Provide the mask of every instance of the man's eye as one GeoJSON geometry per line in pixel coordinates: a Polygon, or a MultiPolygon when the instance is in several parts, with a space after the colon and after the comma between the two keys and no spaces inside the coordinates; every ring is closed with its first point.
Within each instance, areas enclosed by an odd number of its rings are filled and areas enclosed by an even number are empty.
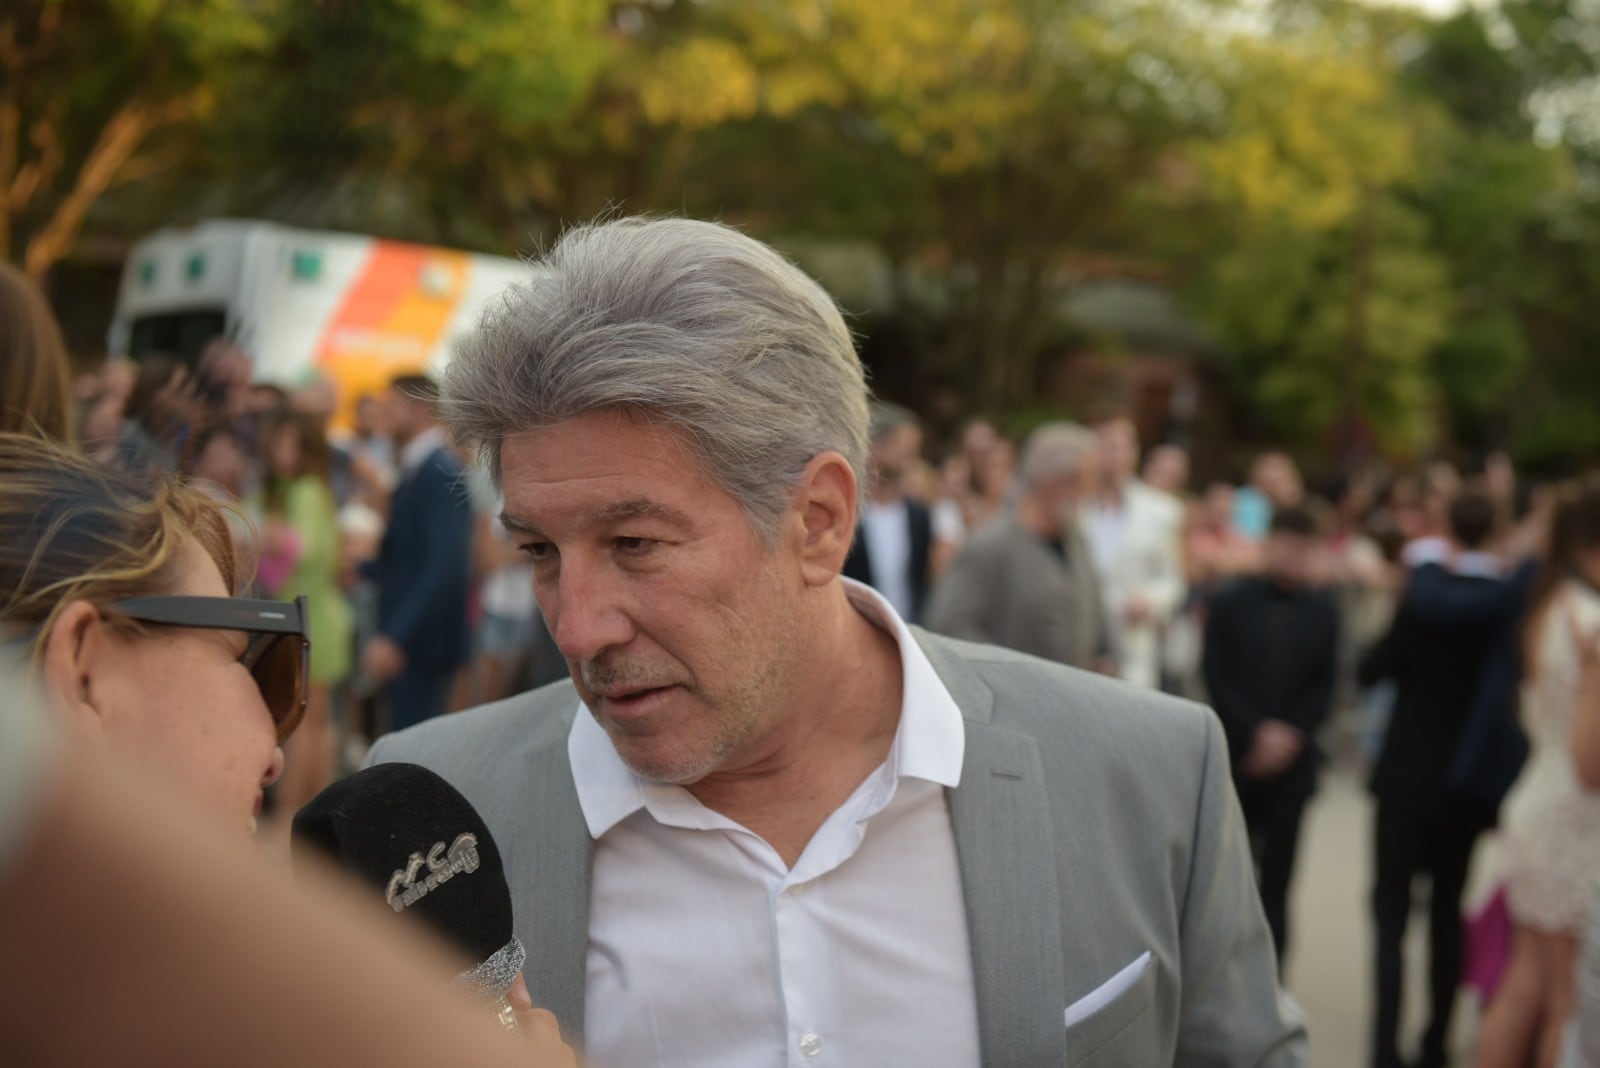
{"type": "Polygon", "coordinates": [[[536,562],[542,561],[552,558],[554,554],[553,546],[546,542],[530,542],[517,546],[518,550],[536,562]]]}
{"type": "Polygon", "coordinates": [[[636,556],[643,555],[653,550],[659,543],[652,539],[635,537],[617,537],[614,542],[619,551],[626,555],[636,556]]]}

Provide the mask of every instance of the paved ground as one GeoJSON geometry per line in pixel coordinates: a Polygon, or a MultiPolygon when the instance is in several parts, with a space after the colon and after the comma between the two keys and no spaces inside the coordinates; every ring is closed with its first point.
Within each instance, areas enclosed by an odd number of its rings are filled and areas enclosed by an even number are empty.
{"type": "MultiPolygon", "coordinates": [[[[1371,800],[1352,773],[1326,774],[1322,788],[1308,813],[1293,894],[1288,984],[1308,1013],[1312,1031],[1312,1068],[1366,1068],[1371,1000],[1372,933],[1367,908],[1371,877],[1371,800]]],[[[1420,1034],[1425,1007],[1422,980],[1426,957],[1420,911],[1409,926],[1406,1011],[1410,1041],[1420,1034]]],[[[1458,1006],[1454,1045],[1459,1065],[1468,1065],[1477,1009],[1473,996],[1464,993],[1458,1006]]],[[[1493,843],[1480,847],[1476,863],[1478,880],[1494,866],[1493,843]]]]}

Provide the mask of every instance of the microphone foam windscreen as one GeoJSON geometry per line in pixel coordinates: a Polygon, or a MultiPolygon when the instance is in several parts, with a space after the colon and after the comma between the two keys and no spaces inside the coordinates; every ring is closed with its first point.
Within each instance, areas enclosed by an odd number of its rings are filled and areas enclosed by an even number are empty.
{"type": "Polygon", "coordinates": [[[295,815],[292,826],[292,852],[297,858],[309,851],[325,857],[379,890],[392,910],[417,916],[462,949],[473,962],[485,961],[513,939],[512,905],[501,856],[484,822],[467,799],[436,773],[415,764],[391,763],[366,768],[326,788],[295,815]]]}

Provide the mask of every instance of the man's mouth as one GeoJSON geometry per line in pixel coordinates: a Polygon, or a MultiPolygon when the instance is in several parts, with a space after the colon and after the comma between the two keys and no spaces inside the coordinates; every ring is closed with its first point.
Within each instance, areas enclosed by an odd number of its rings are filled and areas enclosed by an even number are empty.
{"type": "Polygon", "coordinates": [[[599,695],[603,699],[605,712],[612,718],[625,718],[644,715],[650,711],[675,687],[670,685],[651,687],[639,687],[601,691],[599,695]]]}

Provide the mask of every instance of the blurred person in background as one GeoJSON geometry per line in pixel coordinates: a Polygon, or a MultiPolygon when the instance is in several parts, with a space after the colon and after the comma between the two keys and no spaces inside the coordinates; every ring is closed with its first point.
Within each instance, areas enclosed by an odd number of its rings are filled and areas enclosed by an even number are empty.
{"type": "Polygon", "coordinates": [[[387,511],[389,494],[393,489],[397,475],[394,444],[387,432],[384,421],[384,406],[374,397],[369,395],[358,398],[354,408],[354,426],[344,444],[350,455],[353,481],[351,502],[370,508],[381,514],[387,511]]]}
{"type": "Polygon", "coordinates": [[[930,563],[935,581],[942,575],[970,532],[966,519],[966,507],[971,485],[971,475],[967,460],[959,451],[946,457],[938,469],[939,486],[937,495],[930,509],[936,544],[930,563]]]}
{"type": "Polygon", "coordinates": [[[352,674],[354,618],[339,583],[340,543],[334,499],[329,482],[330,448],[319,421],[314,416],[289,412],[270,428],[266,436],[267,470],[256,505],[261,524],[261,587],[267,596],[279,599],[307,598],[315,642],[311,658],[308,701],[302,725],[286,748],[287,764],[279,791],[285,813],[293,813],[335,778],[335,750],[332,690],[352,674]]]}
{"type": "Polygon", "coordinates": [[[1262,548],[1263,572],[1243,579],[1211,599],[1204,639],[1204,675],[1208,694],[1229,738],[1235,782],[1257,864],[1259,888],[1281,967],[1288,949],[1288,898],[1304,810],[1316,790],[1322,755],[1316,736],[1330,712],[1334,699],[1340,615],[1332,595],[1316,583],[1323,543],[1316,520],[1307,509],[1290,507],[1276,511],[1262,548]]]}
{"type": "Polygon", "coordinates": [[[1010,513],[971,535],[934,591],[927,624],[934,632],[969,640],[995,644],[1084,669],[1109,671],[1113,665],[1099,584],[1091,555],[1077,523],[1080,505],[1093,491],[1095,480],[1095,444],[1091,432],[1072,424],[1051,422],[1032,432],[1024,446],[1020,476],[1020,496],[1010,513]]]}
{"type": "Polygon", "coordinates": [[[252,480],[251,462],[237,431],[229,422],[212,422],[204,425],[195,433],[190,442],[191,461],[188,465],[195,485],[221,502],[240,502],[250,494],[252,480]]]}
{"type": "Polygon", "coordinates": [[[205,494],[169,480],[153,482],[95,462],[65,447],[17,435],[0,437],[0,642],[29,662],[31,672],[70,745],[112,751],[178,785],[209,815],[237,831],[253,828],[266,789],[283,771],[281,744],[297,724],[304,708],[305,630],[296,605],[231,601],[240,578],[223,510],[205,494]],[[282,624],[259,623],[256,611],[271,611],[282,624]]]}
{"type": "Polygon", "coordinates": [[[905,494],[904,481],[921,454],[922,434],[916,415],[902,406],[879,402],[873,405],[869,430],[869,471],[866,499],[842,574],[877,589],[908,622],[921,622],[932,579],[930,558],[933,546],[931,510],[905,494]]]}
{"type": "Polygon", "coordinates": [[[1420,1066],[1438,1068],[1448,1063],[1447,1043],[1462,971],[1462,898],[1476,842],[1496,817],[1496,768],[1474,760],[1466,777],[1456,769],[1472,726],[1485,715],[1504,712],[1498,675],[1485,667],[1496,664],[1520,609],[1519,587],[1505,580],[1503,562],[1486,551],[1496,532],[1494,502],[1476,493],[1455,499],[1450,508],[1451,545],[1444,562],[1424,564],[1411,579],[1390,628],[1359,665],[1364,686],[1389,678],[1396,683],[1395,707],[1371,783],[1377,798],[1373,908],[1376,930],[1376,1002],[1372,1054],[1374,1068],[1400,1066],[1399,1033],[1404,984],[1402,947],[1413,903],[1413,885],[1418,875],[1431,875],[1429,914],[1429,1021],[1421,1043],[1420,1066]],[[1502,605],[1492,610],[1460,606],[1502,605]]]}
{"type": "Polygon", "coordinates": [[[947,495],[960,504],[964,531],[969,534],[1004,509],[1014,473],[1014,453],[1008,440],[1002,437],[988,420],[975,417],[964,425],[960,435],[957,459],[948,475],[965,473],[965,486],[947,486],[947,495]]]}
{"type": "Polygon", "coordinates": [[[134,381],[124,408],[115,462],[129,472],[155,477],[169,477],[178,473],[180,456],[200,415],[189,370],[181,362],[171,356],[153,355],[138,363],[134,381]]]}
{"type": "Polygon", "coordinates": [[[1161,444],[1150,450],[1143,467],[1143,479],[1145,483],[1155,489],[1180,499],[1186,498],[1190,482],[1191,466],[1189,455],[1185,449],[1173,444],[1161,444]]]}
{"type": "Polygon", "coordinates": [[[1531,755],[1506,802],[1502,828],[1508,884],[1508,902],[1515,927],[1512,955],[1504,980],[1488,1007],[1480,1030],[1476,1063],[1482,1068],[1517,1068],[1530,1063],[1549,1068],[1557,1063],[1565,1027],[1573,1009],[1575,972],[1583,929],[1600,886],[1600,795],[1587,790],[1579,778],[1578,735],[1593,725],[1581,703],[1584,661],[1595,653],[1581,643],[1600,633],[1600,482],[1592,477],[1573,489],[1560,505],[1552,529],[1549,556],[1535,588],[1527,620],[1522,718],[1531,738],[1531,755]]]}
{"type": "Polygon", "coordinates": [[[438,386],[426,376],[410,375],[395,379],[388,398],[386,418],[400,452],[400,471],[378,557],[362,570],[378,586],[378,633],[366,642],[360,667],[367,682],[386,688],[392,730],[413,726],[447,711],[454,675],[469,659],[468,605],[472,567],[473,509],[462,481],[463,467],[450,448],[438,417],[438,386]]]}
{"type": "MultiPolygon", "coordinates": [[[[1336,704],[1339,709],[1355,708],[1362,702],[1357,676],[1360,658],[1384,635],[1393,617],[1400,577],[1377,541],[1366,532],[1367,517],[1376,505],[1376,495],[1369,479],[1355,478],[1333,489],[1332,531],[1327,543],[1325,583],[1333,588],[1339,601],[1341,625],[1339,684],[1336,704]]],[[[1381,729],[1381,723],[1367,723],[1362,729],[1381,729]]]]}
{"type": "MultiPolygon", "coordinates": [[[[1453,551],[1450,516],[1451,505],[1461,491],[1461,480],[1455,469],[1447,464],[1437,463],[1430,466],[1414,483],[1413,495],[1406,505],[1403,520],[1404,529],[1408,539],[1402,552],[1401,559],[1406,568],[1413,570],[1429,564],[1447,562],[1453,551]]],[[[1496,510],[1496,527],[1500,517],[1496,510]]]]}
{"type": "Polygon", "coordinates": [[[505,499],[480,464],[468,465],[466,478],[475,513],[473,558],[481,612],[472,641],[474,658],[461,693],[461,707],[494,702],[531,687],[536,687],[567,677],[566,663],[544,624],[534,593],[534,567],[500,520],[505,499]]]}
{"type": "MultiPolygon", "coordinates": [[[[260,559],[259,530],[241,506],[253,492],[259,476],[234,426],[227,422],[211,422],[200,426],[189,444],[192,458],[187,466],[192,473],[192,486],[228,507],[223,511],[233,538],[240,576],[256,576],[260,559]]],[[[240,590],[259,592],[252,577],[240,590]]]]}
{"type": "Polygon", "coordinates": [[[977,491],[967,502],[966,530],[974,532],[990,521],[1004,514],[1008,509],[1016,475],[1016,451],[1012,441],[1003,437],[995,437],[983,455],[981,463],[974,471],[974,481],[977,491]]]}
{"type": "Polygon", "coordinates": [[[352,450],[365,456],[380,467],[393,470],[395,459],[394,444],[382,428],[382,405],[377,397],[364,395],[358,398],[354,406],[354,419],[351,442],[352,450]]]}
{"type": "Polygon", "coordinates": [[[968,490],[969,494],[981,494],[982,490],[979,480],[988,455],[1001,438],[992,423],[986,419],[979,417],[971,419],[963,425],[959,438],[959,454],[964,461],[971,480],[968,490]]]}
{"type": "Polygon", "coordinates": [[[327,443],[329,462],[328,482],[337,508],[341,510],[349,503],[377,499],[388,490],[386,485],[374,485],[383,478],[375,469],[359,465],[349,437],[332,426],[339,402],[338,388],[329,378],[319,375],[314,375],[289,395],[289,410],[311,419],[327,443]]]}
{"type": "Polygon", "coordinates": [[[1185,551],[1186,575],[1190,587],[1198,592],[1202,603],[1210,595],[1219,591],[1236,578],[1259,570],[1262,556],[1257,543],[1240,532],[1234,524],[1234,488],[1224,481],[1209,485],[1203,496],[1190,507],[1185,551]]]}
{"type": "Polygon", "coordinates": [[[1235,498],[1235,526],[1253,541],[1266,537],[1272,513],[1279,508],[1295,507],[1304,503],[1306,490],[1298,467],[1287,453],[1270,451],[1259,455],[1251,466],[1248,484],[1239,489],[1235,498]]]}
{"type": "Polygon", "coordinates": [[[73,419],[72,370],[58,324],[42,293],[27,276],[7,263],[0,262],[0,432],[32,434],[70,443],[77,439],[73,419]]]}
{"type": "MultiPolygon", "coordinates": [[[[1574,623],[1571,633],[1572,646],[1579,651],[1573,741],[1575,771],[1582,785],[1590,794],[1600,796],[1600,631],[1583,631],[1574,623]]],[[[1561,1068],[1600,1068],[1600,889],[1593,899],[1575,982],[1575,1005],[1570,1019],[1567,1048],[1561,1068]]]]}
{"type": "Polygon", "coordinates": [[[1139,446],[1137,431],[1131,419],[1120,417],[1104,421],[1096,427],[1100,484],[1080,515],[1099,578],[1119,674],[1124,680],[1146,688],[1158,688],[1162,681],[1162,644],[1165,628],[1184,602],[1186,590],[1182,545],[1183,507],[1176,498],[1147,486],[1137,478],[1139,446]]]}

